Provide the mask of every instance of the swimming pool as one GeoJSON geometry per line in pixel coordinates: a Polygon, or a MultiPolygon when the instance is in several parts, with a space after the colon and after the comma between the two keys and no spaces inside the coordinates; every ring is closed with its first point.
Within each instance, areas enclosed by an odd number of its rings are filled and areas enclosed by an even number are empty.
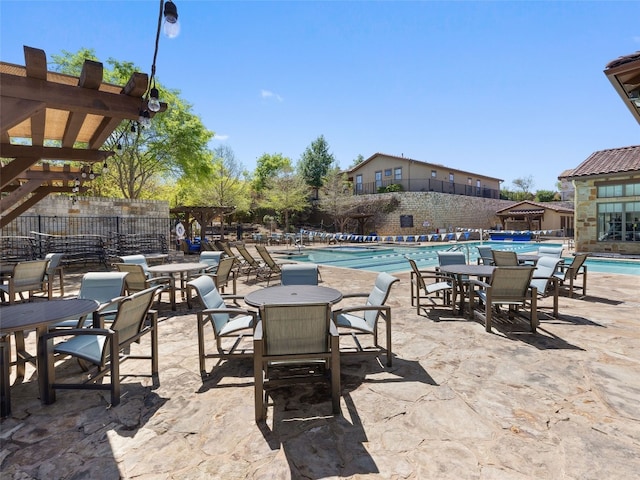
{"type": "MultiPolygon", "coordinates": [[[[341,246],[302,250],[297,254],[287,253],[288,258],[298,261],[316,263],[320,265],[327,265],[380,272],[394,273],[408,271],[410,267],[405,257],[415,260],[417,265],[421,269],[433,268],[438,265],[437,251],[458,250],[464,252],[467,256],[469,263],[476,263],[478,256],[477,247],[481,242],[465,242],[463,243],[422,246],[414,245],[383,245],[341,246]]],[[[640,262],[594,258],[589,258],[586,262],[589,271],[598,272],[635,275],[640,275],[640,262]]],[[[497,250],[507,250],[519,253],[534,253],[541,244],[536,242],[494,242],[488,241],[481,244],[497,250]]],[[[562,243],[545,243],[544,246],[562,246],[562,243]]],[[[567,262],[571,262],[571,257],[565,257],[567,262]]]]}

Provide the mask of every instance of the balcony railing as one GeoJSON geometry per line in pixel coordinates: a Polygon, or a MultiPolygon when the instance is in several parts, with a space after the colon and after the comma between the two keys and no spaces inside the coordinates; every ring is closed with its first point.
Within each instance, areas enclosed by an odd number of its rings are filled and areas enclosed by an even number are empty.
{"type": "Polygon", "coordinates": [[[401,191],[410,192],[433,192],[498,199],[500,198],[500,190],[486,187],[478,187],[471,185],[432,179],[428,179],[398,180],[395,181],[389,180],[378,182],[371,182],[359,184],[354,184],[354,194],[357,195],[380,193],[380,189],[396,184],[401,186],[401,191]]]}

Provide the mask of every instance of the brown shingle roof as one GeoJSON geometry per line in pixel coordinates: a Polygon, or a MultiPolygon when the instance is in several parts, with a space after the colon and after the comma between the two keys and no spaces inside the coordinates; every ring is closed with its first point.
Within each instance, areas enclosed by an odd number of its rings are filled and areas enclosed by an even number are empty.
{"type": "Polygon", "coordinates": [[[640,146],[630,146],[628,147],[618,148],[599,151],[593,153],[575,169],[568,177],[571,178],[580,177],[603,174],[630,172],[633,171],[640,171],[640,146]]]}

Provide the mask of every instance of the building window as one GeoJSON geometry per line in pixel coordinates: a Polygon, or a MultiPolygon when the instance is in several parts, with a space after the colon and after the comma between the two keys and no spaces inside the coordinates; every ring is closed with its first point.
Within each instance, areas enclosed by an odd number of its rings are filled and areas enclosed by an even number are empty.
{"type": "Polygon", "coordinates": [[[472,185],[472,178],[470,177],[469,176],[467,181],[468,185],[472,185]]]}
{"type": "Polygon", "coordinates": [[[380,188],[383,186],[382,183],[382,171],[376,171],[375,174],[375,185],[376,189],[380,188]]]}
{"type": "Polygon", "coordinates": [[[449,173],[449,182],[453,184],[454,182],[454,175],[453,173],[449,173]]]}
{"type": "Polygon", "coordinates": [[[362,174],[357,174],[356,177],[356,193],[362,193],[363,191],[363,179],[362,174]]]}
{"type": "Polygon", "coordinates": [[[385,177],[391,177],[392,173],[392,169],[385,169],[384,173],[385,177]]]}
{"type": "MultiPolygon", "coordinates": [[[[598,241],[640,241],[640,202],[616,202],[614,203],[602,203],[598,205],[598,241]]],[[[599,190],[603,187],[598,187],[599,190]]]]}
{"type": "Polygon", "coordinates": [[[402,168],[399,167],[394,169],[394,180],[402,180],[402,168]]]}
{"type": "Polygon", "coordinates": [[[436,178],[437,176],[437,172],[436,170],[432,170],[431,172],[431,176],[432,178],[436,178]]]}

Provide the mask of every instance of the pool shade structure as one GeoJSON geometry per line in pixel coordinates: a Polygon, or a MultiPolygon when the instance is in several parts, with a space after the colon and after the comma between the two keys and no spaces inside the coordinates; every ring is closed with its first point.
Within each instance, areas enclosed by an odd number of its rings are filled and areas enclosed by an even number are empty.
{"type": "Polygon", "coordinates": [[[620,57],[608,63],[604,71],[605,74],[637,122],[640,123],[640,51],[632,54],[620,57]]]}

